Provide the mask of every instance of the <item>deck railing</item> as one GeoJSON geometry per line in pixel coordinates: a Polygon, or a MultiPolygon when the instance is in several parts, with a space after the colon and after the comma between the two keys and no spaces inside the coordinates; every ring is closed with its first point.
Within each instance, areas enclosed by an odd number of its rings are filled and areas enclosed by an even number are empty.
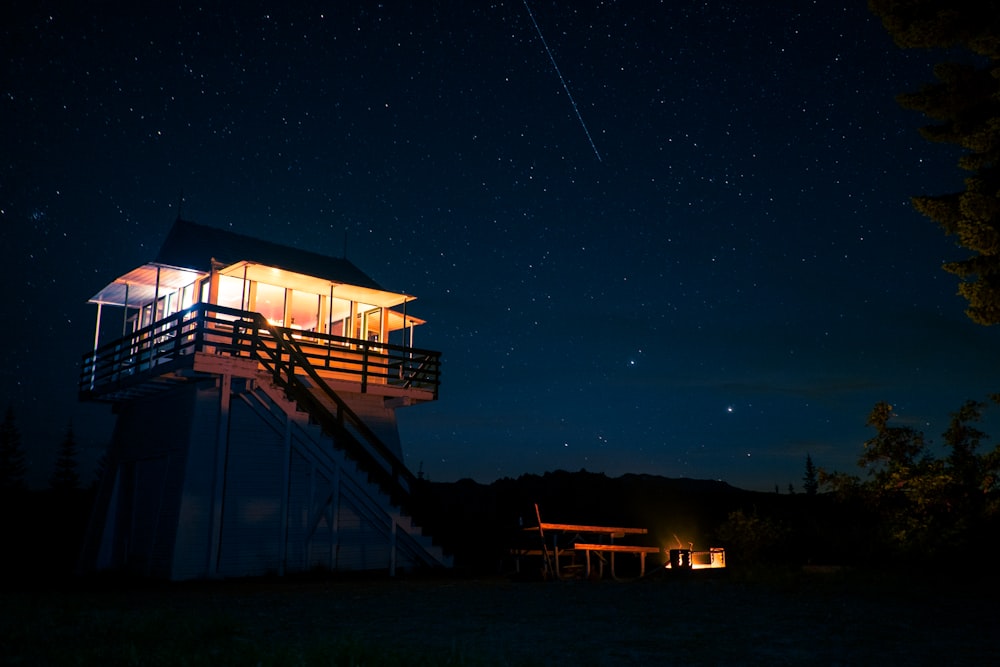
{"type": "Polygon", "coordinates": [[[287,362],[289,345],[281,345],[275,337],[294,343],[299,360],[323,377],[358,384],[363,393],[375,384],[430,392],[437,399],[440,377],[440,353],[427,350],[271,325],[258,313],[209,304],[197,304],[189,309],[176,313],[94,350],[83,356],[79,386],[81,398],[99,400],[123,385],[138,381],[151,373],[166,372],[181,364],[197,351],[275,362],[275,354],[279,363],[287,362]]]}

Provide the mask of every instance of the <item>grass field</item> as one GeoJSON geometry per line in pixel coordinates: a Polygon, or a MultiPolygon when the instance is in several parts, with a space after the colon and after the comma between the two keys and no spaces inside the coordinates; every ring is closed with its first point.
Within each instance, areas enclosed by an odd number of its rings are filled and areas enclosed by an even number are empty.
{"type": "Polygon", "coordinates": [[[1000,620],[994,583],[953,583],[852,572],[733,574],[720,578],[659,576],[633,582],[519,582],[504,578],[476,579],[449,578],[263,580],[169,585],[75,582],[70,586],[27,586],[0,596],[1,662],[8,665],[647,665],[652,664],[763,665],[990,665],[1000,653],[1000,620]]]}

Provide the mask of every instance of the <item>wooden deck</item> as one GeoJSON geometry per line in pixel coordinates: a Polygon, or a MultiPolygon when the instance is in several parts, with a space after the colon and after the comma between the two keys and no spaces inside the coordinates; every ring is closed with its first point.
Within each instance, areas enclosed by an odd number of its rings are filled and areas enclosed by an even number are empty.
{"type": "MultiPolygon", "coordinates": [[[[103,346],[84,356],[79,385],[80,399],[112,401],[143,391],[142,383],[149,383],[148,393],[170,386],[171,373],[192,368],[194,354],[260,361],[258,369],[280,367],[295,375],[313,373],[334,390],[375,394],[415,403],[437,399],[440,374],[440,353],[400,346],[271,326],[259,314],[205,304],[199,304],[103,346]]],[[[200,356],[197,371],[212,373],[212,363],[200,356]]]]}

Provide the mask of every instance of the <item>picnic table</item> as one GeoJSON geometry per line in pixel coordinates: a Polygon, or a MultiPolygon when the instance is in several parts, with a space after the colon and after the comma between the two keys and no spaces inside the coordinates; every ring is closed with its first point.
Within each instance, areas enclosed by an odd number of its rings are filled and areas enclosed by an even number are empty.
{"type": "Polygon", "coordinates": [[[647,528],[542,522],[536,505],[537,526],[524,528],[529,531],[538,531],[542,547],[541,552],[521,551],[523,555],[539,555],[543,556],[546,573],[557,579],[579,576],[580,565],[576,561],[575,555],[583,554],[583,576],[590,578],[593,572],[591,555],[595,557],[597,568],[596,577],[603,576],[604,567],[607,563],[612,578],[619,579],[615,569],[615,555],[622,553],[636,554],[640,560],[640,576],[644,576],[646,556],[650,554],[660,554],[662,549],[655,547],[615,543],[615,539],[648,534],[647,528]],[[568,566],[562,563],[568,556],[572,563],[568,566]]]}

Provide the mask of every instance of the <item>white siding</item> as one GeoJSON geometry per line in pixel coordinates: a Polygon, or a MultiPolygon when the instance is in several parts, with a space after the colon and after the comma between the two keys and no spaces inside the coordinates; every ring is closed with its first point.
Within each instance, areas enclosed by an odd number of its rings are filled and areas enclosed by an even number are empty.
{"type": "Polygon", "coordinates": [[[218,573],[223,576],[244,576],[278,572],[281,566],[283,465],[284,444],[282,435],[269,428],[241,401],[233,401],[230,413],[224,484],[225,488],[218,573]]]}
{"type": "MultiPolygon", "coordinates": [[[[92,525],[109,527],[89,540],[91,564],[122,566],[134,572],[175,579],[249,576],[324,568],[335,570],[385,570],[393,565],[394,523],[399,512],[384,494],[293,405],[271,390],[231,397],[226,410],[221,381],[186,385],[156,397],[121,404],[112,451],[114,470],[101,493],[104,509],[92,525]]],[[[400,455],[394,412],[377,397],[350,397],[351,407],[400,455]]],[[[397,555],[396,567],[410,567],[413,559],[397,555]]],[[[233,390],[245,391],[242,381],[233,390]]]]}

